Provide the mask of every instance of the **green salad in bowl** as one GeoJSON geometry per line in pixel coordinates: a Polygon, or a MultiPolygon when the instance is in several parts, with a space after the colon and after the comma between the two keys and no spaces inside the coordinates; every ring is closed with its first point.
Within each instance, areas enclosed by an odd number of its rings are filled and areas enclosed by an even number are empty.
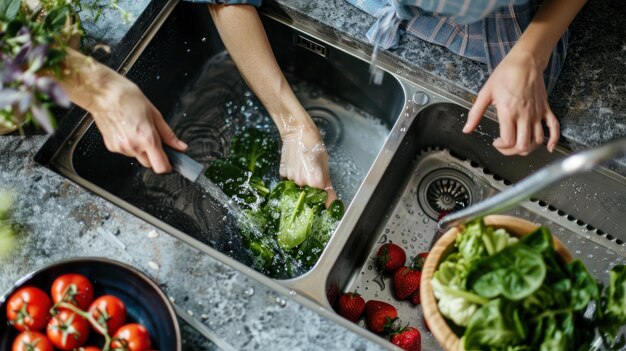
{"type": "Polygon", "coordinates": [[[447,349],[476,350],[588,350],[601,339],[605,349],[619,349],[625,346],[624,336],[618,337],[621,328],[626,322],[626,266],[620,265],[611,268],[609,285],[605,287],[598,283],[580,260],[573,259],[567,250],[554,238],[546,227],[538,227],[529,222],[510,216],[492,216],[467,223],[461,228],[455,228],[442,237],[429,256],[424,271],[423,281],[428,280],[421,291],[425,317],[439,342],[447,349]],[[487,218],[496,224],[486,225],[487,218]]]}

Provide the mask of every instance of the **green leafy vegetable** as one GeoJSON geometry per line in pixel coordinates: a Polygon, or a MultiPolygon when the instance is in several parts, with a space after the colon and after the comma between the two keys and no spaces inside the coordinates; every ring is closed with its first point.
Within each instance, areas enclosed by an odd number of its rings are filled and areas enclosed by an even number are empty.
{"type": "Polygon", "coordinates": [[[470,320],[469,324],[462,340],[465,350],[487,350],[493,348],[500,348],[506,345],[516,345],[522,342],[526,336],[526,327],[521,319],[518,306],[500,299],[492,300],[484,305],[473,314],[470,320]]]}
{"type": "Polygon", "coordinates": [[[206,171],[205,175],[222,189],[226,195],[242,200],[240,205],[246,205],[257,204],[263,202],[265,197],[269,192],[262,179],[253,175],[250,171],[240,168],[232,163],[228,160],[221,159],[217,159],[210,164],[206,171]]]}
{"type": "Polygon", "coordinates": [[[229,157],[231,163],[249,171],[256,176],[262,176],[267,171],[276,163],[278,151],[278,144],[268,134],[253,128],[249,128],[235,135],[232,142],[229,157]]]}
{"type": "Polygon", "coordinates": [[[626,346],[626,339],[623,335],[618,339],[620,328],[626,324],[626,266],[616,266],[610,271],[610,285],[603,291],[581,261],[576,260],[565,264],[554,249],[554,242],[548,229],[543,227],[517,240],[510,238],[508,233],[485,226],[480,219],[467,224],[465,229],[456,240],[456,248],[440,265],[431,282],[441,313],[460,327],[466,327],[462,340],[465,350],[589,350],[597,334],[602,336],[604,349],[618,350],[626,346]]]}
{"type": "Polygon", "coordinates": [[[535,292],[542,284],[546,274],[546,267],[542,257],[538,254],[532,251],[525,244],[519,243],[508,247],[498,253],[479,262],[472,266],[468,275],[467,287],[475,292],[479,295],[488,298],[494,298],[501,295],[509,299],[514,301],[522,299],[535,292]]]}
{"type": "Polygon", "coordinates": [[[271,173],[278,158],[278,146],[273,140],[272,136],[256,129],[248,129],[234,135],[228,158],[214,160],[206,171],[206,176],[222,189],[228,196],[235,199],[245,211],[239,221],[243,242],[255,260],[254,267],[267,272],[280,272],[281,277],[295,272],[295,264],[299,264],[306,268],[315,264],[329,240],[338,222],[343,217],[344,205],[340,200],[333,201],[327,209],[323,208],[328,196],[325,190],[306,186],[300,187],[292,181],[279,181],[271,190],[266,187],[264,180],[272,181],[271,173]]]}

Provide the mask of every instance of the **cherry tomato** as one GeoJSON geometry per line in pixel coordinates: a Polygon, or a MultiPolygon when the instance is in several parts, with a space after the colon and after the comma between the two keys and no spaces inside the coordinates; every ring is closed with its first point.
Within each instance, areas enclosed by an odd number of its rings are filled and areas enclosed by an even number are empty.
{"type": "Polygon", "coordinates": [[[53,351],[53,345],[44,334],[37,332],[26,331],[19,334],[14,341],[12,348],[12,351],[53,351]]]}
{"type": "Polygon", "coordinates": [[[71,311],[67,310],[62,310],[51,319],[47,327],[47,336],[56,348],[63,350],[71,350],[81,346],[85,343],[89,336],[90,331],[88,322],[83,318],[71,311]]]}
{"type": "Polygon", "coordinates": [[[92,302],[94,297],[94,291],[92,283],[84,276],[79,274],[65,274],[58,277],[53,283],[51,287],[51,294],[53,302],[56,303],[60,301],[64,301],[72,304],[78,307],[82,310],[86,310],[92,302]]]}
{"type": "Polygon", "coordinates": [[[105,295],[96,299],[89,308],[89,312],[100,325],[107,328],[108,334],[113,334],[125,323],[127,315],[126,309],[124,303],[116,297],[111,295],[105,295]]]}
{"type": "Polygon", "coordinates": [[[89,346],[85,347],[81,347],[76,350],[78,351],[101,351],[101,349],[97,347],[93,346],[89,346]]]}
{"type": "Polygon", "coordinates": [[[150,335],[146,328],[139,324],[133,323],[122,326],[114,335],[111,345],[111,348],[115,350],[134,351],[146,351],[150,349],[151,345],[150,335]]]}
{"type": "Polygon", "coordinates": [[[43,291],[35,287],[27,286],[20,289],[13,294],[8,301],[7,308],[7,319],[14,327],[20,331],[30,330],[31,331],[38,331],[44,329],[50,318],[50,309],[52,305],[49,296],[43,291]]]}

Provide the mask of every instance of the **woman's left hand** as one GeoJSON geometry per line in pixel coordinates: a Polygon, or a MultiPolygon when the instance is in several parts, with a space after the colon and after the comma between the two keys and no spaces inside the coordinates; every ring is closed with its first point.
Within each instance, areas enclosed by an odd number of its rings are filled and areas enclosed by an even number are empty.
{"type": "Polygon", "coordinates": [[[477,128],[481,119],[489,105],[495,105],[500,126],[500,137],[494,141],[493,146],[505,155],[527,155],[539,146],[544,143],[544,131],[542,122],[545,121],[549,131],[548,151],[552,152],[557,144],[560,134],[560,128],[558,120],[551,110],[547,100],[547,94],[543,76],[544,66],[537,61],[533,56],[525,52],[516,52],[512,51],[496,68],[479,93],[476,101],[469,113],[467,122],[463,129],[463,133],[470,133],[477,128]]]}

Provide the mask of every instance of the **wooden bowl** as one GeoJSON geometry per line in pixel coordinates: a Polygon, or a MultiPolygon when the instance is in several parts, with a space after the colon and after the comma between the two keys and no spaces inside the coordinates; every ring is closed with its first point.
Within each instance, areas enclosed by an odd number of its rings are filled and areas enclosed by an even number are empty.
{"type": "MultiPolygon", "coordinates": [[[[452,351],[459,350],[460,337],[452,330],[438,309],[437,302],[432,289],[431,282],[433,275],[440,263],[452,251],[457,235],[463,231],[462,226],[450,229],[438,240],[428,255],[423,268],[421,281],[420,292],[421,303],[425,320],[431,332],[439,343],[445,350],[452,351]]],[[[529,234],[540,227],[532,222],[519,218],[505,215],[492,215],[484,218],[485,224],[496,228],[504,228],[512,235],[519,237],[529,234]]],[[[554,237],[555,249],[562,259],[566,262],[572,261],[572,255],[559,240],[554,237]]]]}

